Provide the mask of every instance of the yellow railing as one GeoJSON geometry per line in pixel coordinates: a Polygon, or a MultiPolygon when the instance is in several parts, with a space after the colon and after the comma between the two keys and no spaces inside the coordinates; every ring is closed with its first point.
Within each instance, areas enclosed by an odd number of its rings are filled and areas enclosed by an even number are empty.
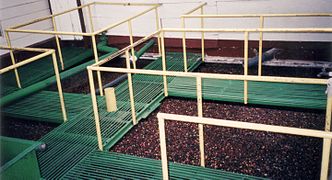
{"type": "MultiPolygon", "coordinates": [[[[204,19],[215,18],[259,18],[259,27],[260,29],[264,28],[264,21],[266,17],[332,17],[332,13],[308,13],[286,14],[204,14],[204,6],[208,4],[207,3],[203,3],[189,11],[183,15],[181,16],[182,28],[185,28],[185,20],[188,19],[200,19],[201,28],[204,28],[204,19]],[[191,14],[198,10],[200,10],[200,15],[193,15],[191,14]]],[[[262,76],[262,65],[263,35],[264,31],[260,31],[259,34],[258,67],[258,76],[262,76]]],[[[202,60],[204,61],[205,57],[204,38],[204,32],[202,32],[201,38],[201,42],[202,60]]],[[[183,43],[183,49],[184,57],[185,61],[187,59],[186,54],[186,35],[184,31],[183,33],[182,41],[183,43]]]]}
{"type": "MultiPolygon", "coordinates": [[[[89,79],[96,125],[99,149],[103,151],[103,146],[99,118],[99,113],[96,98],[93,75],[93,71],[102,72],[107,72],[128,73],[128,83],[132,115],[133,125],[137,124],[136,114],[135,110],[133,89],[132,82],[132,74],[158,75],[163,77],[164,95],[168,97],[168,91],[167,76],[185,77],[191,77],[196,78],[196,86],[197,98],[198,116],[202,117],[202,78],[229,80],[239,80],[244,81],[244,104],[247,104],[248,100],[248,81],[274,82],[289,83],[312,84],[316,84],[327,85],[327,80],[323,79],[305,78],[258,76],[248,75],[248,49],[249,33],[261,33],[259,34],[267,33],[332,33],[332,28],[262,28],[240,29],[212,29],[202,28],[198,29],[190,28],[192,29],[176,28],[163,28],[122,49],[117,53],[110,56],[93,65],[88,67],[89,79]],[[187,63],[185,43],[185,32],[201,32],[203,37],[205,33],[216,32],[239,32],[244,33],[244,75],[217,74],[209,73],[195,73],[187,72],[187,63]],[[131,69],[130,66],[129,50],[155,36],[160,37],[161,45],[162,69],[161,71],[153,70],[131,69]],[[184,72],[166,71],[166,58],[164,36],[165,32],[183,32],[183,38],[184,72]],[[126,56],[127,68],[100,67],[104,64],[114,58],[123,54],[126,56]]],[[[327,100],[325,126],[325,131],[330,132],[332,101],[332,97],[328,96],[327,100]]],[[[200,146],[201,166],[205,166],[204,157],[204,150],[203,127],[202,123],[199,123],[199,137],[200,146]]],[[[204,57],[204,39],[202,39],[202,54],[204,57]]],[[[204,4],[201,5],[201,6],[191,11],[190,13],[202,8],[204,4]]]]}
{"type": "MultiPolygon", "coordinates": [[[[323,139],[323,146],[320,179],[323,180],[327,180],[328,176],[328,171],[329,161],[331,146],[332,133],[324,131],[299,128],[288,127],[272,125],[235,121],[230,120],[218,119],[200,117],[179,115],[171,114],[159,113],[157,114],[158,120],[160,141],[162,168],[163,180],[168,180],[169,178],[168,165],[166,143],[165,120],[171,120],[189,123],[193,123],[201,125],[211,125],[225,127],[243,129],[259,131],[285,134],[301,136],[314,137],[323,139]]],[[[204,147],[204,142],[203,144],[201,140],[199,145],[204,147]]],[[[199,134],[200,138],[204,139],[203,134],[199,134]]],[[[201,162],[205,161],[204,160],[204,156],[201,156],[201,162]]]]}
{"type": "MultiPolygon", "coordinates": [[[[45,34],[54,35],[56,40],[57,48],[62,69],[64,69],[64,64],[60,44],[59,35],[75,35],[82,36],[91,37],[92,42],[92,46],[95,60],[96,63],[99,62],[96,40],[96,36],[101,33],[111,29],[119,26],[125,23],[128,23],[128,27],[130,35],[130,44],[133,45],[133,33],[131,24],[134,19],[154,10],[156,18],[156,30],[159,30],[160,26],[159,22],[158,7],[162,4],[156,4],[134,3],[123,3],[101,2],[93,2],[55,14],[41,18],[38,18],[28,22],[18,25],[9,28],[5,30],[5,34],[8,46],[11,47],[11,42],[9,34],[11,32],[22,33],[45,34]],[[126,6],[145,6],[149,7],[144,11],[140,12],[135,15],[115,23],[109,25],[99,30],[95,30],[93,25],[93,21],[91,11],[91,5],[103,5],[126,6]],[[88,15],[90,27],[90,33],[82,32],[68,32],[58,31],[55,21],[55,17],[74,11],[84,8],[88,8],[88,15]],[[42,21],[49,19],[53,20],[52,21],[54,31],[39,30],[19,29],[19,28],[36,23],[42,21]]],[[[99,89],[102,89],[102,85],[101,76],[100,72],[97,72],[97,74],[99,89]]],[[[21,88],[20,82],[19,75],[15,68],[15,74],[18,87],[21,88]]],[[[132,54],[134,67],[136,67],[135,57],[135,53],[132,47],[132,54]]],[[[15,62],[15,58],[13,53],[10,49],[10,55],[13,62],[15,62]]],[[[158,36],[158,45],[160,50],[160,39],[158,36]]],[[[103,95],[103,91],[100,91],[100,95],[103,95]]]]}
{"type": "Polygon", "coordinates": [[[47,56],[51,56],[52,58],[53,66],[55,74],[56,80],[59,96],[61,108],[62,113],[64,121],[67,121],[67,116],[62,89],[61,80],[59,73],[58,66],[56,58],[55,50],[51,49],[33,48],[18,48],[10,47],[0,46],[0,49],[14,51],[14,50],[23,51],[34,52],[38,52],[42,53],[30,58],[23,60],[17,63],[13,62],[12,61],[13,64],[9,66],[3,67],[5,68],[0,69],[0,74],[3,74],[13,70],[17,73],[17,68],[21,67],[30,63],[40,60],[45,57],[47,56]]]}
{"type": "MultiPolygon", "coordinates": [[[[303,78],[286,77],[264,76],[257,76],[245,74],[245,75],[218,74],[210,73],[197,73],[189,72],[167,71],[166,68],[166,61],[164,39],[164,32],[231,32],[245,32],[246,35],[250,32],[289,32],[293,33],[300,32],[332,32],[332,28],[324,28],[322,29],[162,29],[153,33],[130,45],[124,48],[117,53],[110,56],[88,67],[89,81],[92,99],[98,139],[99,149],[103,150],[102,138],[100,132],[99,114],[96,97],[94,84],[93,71],[105,72],[128,73],[128,82],[131,105],[132,117],[134,126],[137,123],[134,102],[134,97],[132,83],[132,74],[158,75],[163,77],[164,95],[168,97],[168,91],[167,76],[186,77],[191,77],[196,78],[197,103],[199,116],[202,116],[202,78],[228,80],[239,80],[244,81],[244,104],[247,104],[248,92],[248,86],[246,85],[249,81],[272,82],[308,84],[314,84],[327,85],[327,79],[303,78]],[[161,71],[155,70],[131,69],[130,66],[129,51],[140,44],[160,34],[161,39],[162,69],[161,71]],[[126,56],[127,68],[122,68],[102,67],[103,64],[123,54],[126,56]]],[[[332,97],[329,96],[327,100],[325,126],[325,130],[330,131],[332,101],[332,97]]],[[[200,125],[199,131],[201,135],[204,129],[200,125]]],[[[204,157],[203,145],[201,151],[201,156],[204,157]]],[[[244,51],[248,51],[247,46],[246,46],[244,51]]],[[[205,162],[200,162],[203,167],[205,162]]],[[[245,62],[247,62],[249,58],[245,58],[245,62]]],[[[247,65],[244,69],[248,69],[247,65]]]]}

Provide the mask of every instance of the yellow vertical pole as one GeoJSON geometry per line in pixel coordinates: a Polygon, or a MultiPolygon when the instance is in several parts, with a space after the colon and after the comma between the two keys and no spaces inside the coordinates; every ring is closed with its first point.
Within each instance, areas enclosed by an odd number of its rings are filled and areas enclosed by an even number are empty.
{"type": "Polygon", "coordinates": [[[162,118],[158,117],[159,134],[160,140],[161,158],[162,166],[162,170],[163,180],[167,180],[169,179],[168,166],[167,154],[166,143],[165,126],[165,120],[162,118]]]}
{"type": "MultiPolygon", "coordinates": [[[[167,69],[166,64],[165,48],[164,37],[164,31],[162,31],[160,36],[161,36],[161,48],[162,52],[161,50],[162,54],[162,67],[164,74],[165,73],[167,69]]],[[[167,77],[165,74],[163,75],[164,89],[164,94],[166,98],[168,95],[168,88],[167,77]]]]}
{"type": "MultiPolygon", "coordinates": [[[[156,22],[156,29],[159,30],[160,28],[160,26],[159,15],[157,7],[155,10],[156,22]]],[[[158,46],[158,52],[160,56],[161,54],[161,44],[160,39],[160,35],[159,33],[157,38],[158,46]]]]}
{"type": "Polygon", "coordinates": [[[93,74],[92,70],[88,70],[88,74],[90,87],[92,102],[93,109],[95,120],[97,136],[99,150],[103,151],[102,137],[101,134],[100,121],[99,117],[98,106],[97,102],[95,89],[94,85],[93,74]]]}
{"type": "MultiPolygon", "coordinates": [[[[198,124],[199,132],[199,138],[200,156],[200,165],[203,167],[205,167],[205,158],[204,141],[204,128],[203,124],[198,124]]],[[[196,91],[197,97],[197,101],[198,113],[198,117],[203,117],[202,97],[202,81],[201,77],[196,77],[196,81],[197,93],[196,91]]]]}
{"type": "MultiPolygon", "coordinates": [[[[91,36],[92,40],[92,45],[94,54],[95,62],[99,62],[99,60],[97,48],[96,39],[95,35],[93,35],[91,36]]],[[[103,88],[102,84],[101,75],[100,71],[97,71],[97,77],[99,88],[100,95],[103,96],[103,88]]]]}
{"type": "MultiPolygon", "coordinates": [[[[202,60],[204,63],[205,59],[205,47],[204,40],[205,36],[204,38],[205,35],[203,31],[201,34],[202,39],[201,40],[202,54],[202,60]]],[[[205,18],[201,17],[201,27],[203,30],[204,26],[204,19],[205,18]]],[[[201,15],[202,15],[204,14],[203,7],[202,5],[201,10],[201,15]]]]}
{"type": "MultiPolygon", "coordinates": [[[[263,39],[263,33],[264,32],[260,31],[259,36],[259,54],[258,69],[258,76],[261,76],[262,74],[262,55],[263,39]]],[[[260,28],[263,29],[264,27],[264,16],[260,16],[260,28]]]]}
{"type": "Polygon", "coordinates": [[[88,10],[90,25],[90,31],[93,32],[94,32],[94,28],[92,16],[91,9],[91,5],[88,6],[88,10]]]}
{"type": "MultiPolygon", "coordinates": [[[[244,40],[245,38],[244,47],[244,75],[247,76],[248,74],[248,44],[249,34],[247,30],[245,33],[245,35],[244,40]]],[[[248,102],[248,81],[246,80],[244,80],[244,104],[247,104],[248,102]]]]}
{"type": "MultiPolygon", "coordinates": [[[[128,25],[130,36],[130,44],[133,45],[133,38],[132,25],[131,20],[128,21],[128,25]]],[[[136,69],[136,58],[134,48],[135,47],[131,47],[132,60],[133,64],[133,68],[136,69]]]]}
{"type": "Polygon", "coordinates": [[[320,179],[323,180],[327,180],[328,176],[328,169],[330,156],[331,144],[331,139],[325,138],[323,140],[323,150],[322,155],[321,170],[320,179]]]}
{"type": "MultiPolygon", "coordinates": [[[[17,86],[20,88],[21,88],[21,84],[19,74],[17,68],[15,68],[14,71],[16,79],[17,86]]],[[[8,47],[10,48],[12,47],[11,44],[9,33],[8,31],[5,31],[5,34],[8,47]]],[[[15,57],[12,49],[9,50],[12,63],[14,65],[16,64],[15,59],[15,57]]]]}
{"type": "MultiPolygon", "coordinates": [[[[133,122],[134,125],[138,124],[137,123],[136,114],[134,98],[134,93],[133,88],[132,77],[131,73],[127,73],[128,81],[129,94],[130,98],[131,110],[133,122]]],[[[129,52],[128,50],[125,52],[126,60],[127,69],[130,69],[130,61],[129,52]]]]}
{"type": "MultiPolygon", "coordinates": [[[[189,71],[187,69],[187,60],[186,45],[186,32],[183,32],[182,44],[183,46],[183,56],[184,66],[184,70],[185,72],[189,71]]],[[[182,24],[182,28],[185,28],[185,18],[183,17],[181,18],[182,24]]]]}
{"type": "MultiPolygon", "coordinates": [[[[61,66],[61,69],[64,70],[64,65],[62,53],[61,48],[59,37],[59,35],[55,35],[56,43],[59,57],[61,66]]],[[[52,20],[53,28],[55,32],[57,32],[57,28],[55,20],[55,18],[53,15],[52,20]]]]}
{"type": "Polygon", "coordinates": [[[58,91],[59,95],[60,103],[61,108],[64,121],[65,123],[68,119],[67,118],[67,115],[65,105],[63,93],[62,89],[61,80],[59,73],[58,66],[55,53],[54,51],[52,54],[52,59],[55,73],[57,86],[58,91]]]}

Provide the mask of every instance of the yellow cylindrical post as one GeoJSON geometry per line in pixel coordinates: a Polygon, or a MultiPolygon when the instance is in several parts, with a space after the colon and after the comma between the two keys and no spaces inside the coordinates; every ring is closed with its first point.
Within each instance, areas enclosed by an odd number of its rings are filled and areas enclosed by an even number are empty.
{"type": "MultiPolygon", "coordinates": [[[[205,48],[204,39],[205,37],[204,32],[201,32],[201,39],[202,37],[201,41],[202,53],[202,60],[204,63],[205,59],[205,48]]],[[[205,18],[201,17],[201,27],[203,30],[204,26],[204,19],[205,18]]],[[[201,15],[202,15],[204,14],[203,7],[202,5],[201,10],[201,15]]]]}
{"type": "MultiPolygon", "coordinates": [[[[202,93],[202,81],[201,77],[196,77],[196,84],[197,90],[196,95],[197,93],[197,101],[198,113],[198,117],[203,117],[202,93]]],[[[204,141],[204,128],[203,124],[198,124],[199,132],[199,138],[200,156],[200,165],[203,167],[205,167],[205,158],[204,141]]]]}
{"type": "MultiPolygon", "coordinates": [[[[184,66],[184,70],[185,72],[189,71],[187,69],[187,60],[186,45],[186,33],[187,32],[183,31],[182,43],[183,47],[183,56],[184,66]]],[[[182,17],[181,20],[182,24],[182,28],[185,28],[185,18],[182,17]]]]}
{"type": "MultiPolygon", "coordinates": [[[[133,88],[132,77],[131,73],[127,73],[128,81],[128,85],[130,100],[131,107],[131,111],[132,115],[133,123],[135,126],[137,123],[136,114],[134,98],[134,93],[133,88]]],[[[127,69],[130,69],[130,61],[129,52],[128,50],[125,52],[126,60],[127,69]]]]}
{"type": "Polygon", "coordinates": [[[58,66],[56,58],[55,52],[53,52],[52,55],[53,64],[56,78],[57,87],[59,95],[61,109],[62,111],[64,121],[65,123],[68,119],[67,120],[67,115],[65,105],[63,93],[62,89],[61,80],[59,73],[58,66]]]}
{"type": "MultiPolygon", "coordinates": [[[[62,53],[61,48],[59,37],[59,35],[55,35],[56,42],[58,54],[59,56],[61,67],[62,70],[64,70],[64,65],[62,53]]],[[[52,17],[52,22],[54,31],[57,32],[57,28],[55,20],[55,17],[52,17]]]]}
{"type": "MultiPolygon", "coordinates": [[[[246,30],[244,39],[244,75],[247,76],[248,74],[248,44],[249,34],[246,30]]],[[[248,82],[246,79],[244,82],[244,104],[247,104],[248,102],[248,82]]]]}
{"type": "MultiPolygon", "coordinates": [[[[16,81],[18,87],[21,88],[21,84],[19,74],[17,68],[14,69],[14,70],[16,81]]],[[[11,44],[10,37],[8,31],[5,31],[5,34],[8,47],[11,48],[11,44]]],[[[16,63],[15,61],[15,57],[12,49],[9,49],[11,60],[13,65],[17,64],[16,63]]]]}
{"type": "MultiPolygon", "coordinates": [[[[95,61],[96,63],[100,61],[99,60],[97,48],[96,38],[95,35],[93,35],[91,36],[92,40],[92,44],[94,55],[95,61]]],[[[101,96],[103,96],[103,89],[101,77],[101,72],[99,71],[97,71],[97,77],[99,88],[100,92],[99,90],[101,96]]]]}
{"type": "Polygon", "coordinates": [[[96,129],[98,144],[99,150],[103,151],[102,137],[101,134],[100,120],[99,116],[98,107],[96,96],[95,88],[94,85],[93,74],[92,70],[89,70],[88,68],[88,75],[90,87],[92,103],[94,115],[95,119],[96,129]]]}
{"type": "MultiPolygon", "coordinates": [[[[160,28],[160,26],[159,15],[157,7],[155,10],[156,22],[156,26],[157,32],[160,28]]],[[[158,52],[160,56],[161,54],[161,44],[160,39],[160,35],[159,33],[157,38],[158,46],[158,52]]]]}
{"type": "MultiPolygon", "coordinates": [[[[259,33],[259,54],[258,69],[258,76],[261,76],[262,74],[262,55],[263,39],[263,33],[261,30],[259,33]]],[[[260,28],[263,29],[264,27],[264,16],[260,16],[260,28]]]]}
{"type": "MultiPolygon", "coordinates": [[[[164,37],[164,33],[162,30],[161,35],[161,43],[162,49],[161,47],[162,53],[162,64],[163,74],[164,72],[165,73],[167,69],[166,63],[165,48],[164,37]]],[[[163,76],[164,90],[164,94],[167,98],[168,94],[168,87],[167,76],[165,74],[163,76]]]]}
{"type": "Polygon", "coordinates": [[[94,32],[94,28],[92,16],[91,9],[91,5],[88,5],[88,10],[90,25],[90,31],[93,32],[94,32]]]}
{"type": "Polygon", "coordinates": [[[320,179],[323,180],[327,180],[328,178],[328,173],[329,167],[328,169],[330,157],[331,145],[331,139],[327,138],[324,138],[323,141],[323,148],[322,155],[321,170],[320,179]]]}
{"type": "MultiPolygon", "coordinates": [[[[131,21],[129,19],[128,24],[129,31],[130,37],[130,45],[132,46],[134,42],[133,38],[132,25],[131,21]]],[[[136,58],[135,54],[134,47],[131,47],[131,51],[133,66],[134,69],[136,69],[136,58]]]]}
{"type": "Polygon", "coordinates": [[[105,88],[105,97],[107,112],[113,112],[117,111],[117,104],[115,92],[115,88],[111,87],[107,88],[105,88]]]}
{"type": "Polygon", "coordinates": [[[162,166],[162,170],[163,180],[167,180],[169,179],[168,166],[167,154],[166,143],[165,123],[165,120],[162,118],[158,117],[159,134],[160,140],[161,158],[162,166]]]}

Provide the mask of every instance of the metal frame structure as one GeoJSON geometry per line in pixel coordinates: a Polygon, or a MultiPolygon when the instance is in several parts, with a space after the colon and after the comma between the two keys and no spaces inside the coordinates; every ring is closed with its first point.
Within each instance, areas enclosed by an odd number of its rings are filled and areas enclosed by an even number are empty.
{"type": "Polygon", "coordinates": [[[47,56],[51,56],[52,58],[53,66],[55,74],[58,92],[59,94],[60,104],[64,122],[67,121],[67,116],[64,99],[61,82],[56,56],[55,50],[51,49],[35,48],[22,48],[10,47],[0,46],[0,49],[6,50],[10,50],[13,53],[14,50],[24,51],[33,52],[37,52],[42,53],[37,55],[21,61],[17,63],[13,63],[12,65],[0,69],[0,75],[8,72],[12,70],[14,70],[16,74],[18,68],[33,62],[36,61],[40,60],[45,57],[47,56]]]}
{"type": "MultiPolygon", "coordinates": [[[[91,37],[93,53],[94,53],[95,63],[99,62],[98,51],[97,49],[96,36],[101,33],[109,30],[125,23],[128,23],[128,27],[130,35],[130,42],[131,46],[134,43],[133,38],[132,25],[132,21],[136,18],[154,10],[156,18],[156,27],[157,31],[160,27],[159,20],[158,8],[161,4],[132,3],[123,3],[101,2],[93,2],[87,4],[58,13],[47,16],[42,18],[38,18],[28,22],[5,29],[5,34],[8,47],[11,47],[11,43],[9,34],[10,32],[23,33],[46,34],[53,35],[55,36],[59,58],[61,65],[63,71],[64,65],[61,49],[59,35],[76,35],[80,36],[91,37]],[[150,7],[145,10],[137,14],[126,19],[109,25],[99,30],[95,30],[93,24],[91,9],[92,5],[103,5],[126,6],[145,6],[150,7]],[[87,8],[90,27],[90,33],[82,32],[68,32],[58,31],[55,20],[56,17],[70,12],[83,9],[83,8],[87,8]],[[52,20],[54,31],[36,30],[18,29],[41,21],[48,20],[48,18],[52,20]]],[[[14,69],[18,88],[21,88],[20,78],[16,68],[14,69]]],[[[101,73],[97,71],[99,89],[102,89],[101,73]]],[[[131,51],[133,59],[133,65],[135,69],[136,67],[134,47],[131,51]]],[[[13,65],[15,64],[15,58],[11,49],[10,51],[10,55],[13,65]]],[[[158,46],[160,51],[160,38],[158,38],[158,46]]],[[[103,96],[103,91],[100,91],[100,95],[103,96]]]]}
{"type": "MultiPolygon", "coordinates": [[[[200,24],[201,28],[204,28],[204,19],[219,18],[259,18],[259,27],[260,29],[264,28],[264,21],[265,23],[267,17],[332,17],[332,13],[307,13],[285,14],[204,14],[204,6],[208,4],[207,3],[203,3],[189,11],[181,16],[182,28],[185,28],[185,20],[188,19],[199,19],[201,20],[200,24]],[[193,15],[191,14],[197,11],[200,10],[200,15],[193,15]]],[[[262,76],[262,64],[263,42],[263,31],[259,31],[259,38],[258,71],[258,76],[262,76]]],[[[183,47],[184,59],[186,60],[187,59],[186,52],[186,35],[184,31],[183,34],[182,41],[183,47]]],[[[205,58],[204,39],[204,32],[202,32],[201,39],[202,57],[203,62],[205,58]]]]}
{"type": "MultiPolygon", "coordinates": [[[[321,167],[320,180],[327,180],[328,176],[328,171],[329,159],[331,148],[332,132],[328,132],[319,130],[315,130],[299,128],[287,127],[282,126],[270,125],[255,123],[244,122],[229,120],[189,116],[171,114],[161,113],[156,114],[158,118],[159,132],[161,153],[162,169],[163,179],[168,180],[169,178],[167,156],[166,141],[165,124],[165,120],[171,120],[183,122],[190,123],[209,125],[234,128],[251,130],[276,133],[303,136],[321,138],[323,139],[323,143],[321,167]]],[[[201,157],[201,162],[203,161],[204,157],[201,157]]]]}

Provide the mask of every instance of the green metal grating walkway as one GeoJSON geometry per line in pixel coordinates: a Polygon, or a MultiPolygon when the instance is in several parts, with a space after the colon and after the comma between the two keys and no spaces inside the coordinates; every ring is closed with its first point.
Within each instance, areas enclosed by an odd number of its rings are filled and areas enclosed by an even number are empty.
{"type": "MultiPolygon", "coordinates": [[[[161,166],[161,161],[159,160],[138,157],[129,155],[110,152],[93,151],[80,162],[77,165],[64,175],[63,179],[162,179],[161,166]]],[[[215,179],[241,180],[264,179],[241,174],[234,173],[197,166],[169,162],[169,175],[170,179],[208,179],[210,180],[215,179]]]]}
{"type": "MultiPolygon", "coordinates": [[[[287,83],[256,82],[248,82],[248,103],[251,104],[270,105],[286,107],[317,109],[326,109],[326,93],[325,95],[326,85],[291,84],[287,83]]],[[[235,80],[226,80],[206,79],[202,79],[202,95],[204,100],[213,100],[243,103],[243,81],[235,80]]],[[[192,98],[196,98],[196,78],[189,78],[177,77],[168,85],[169,95],[170,96],[192,98]]]]}

